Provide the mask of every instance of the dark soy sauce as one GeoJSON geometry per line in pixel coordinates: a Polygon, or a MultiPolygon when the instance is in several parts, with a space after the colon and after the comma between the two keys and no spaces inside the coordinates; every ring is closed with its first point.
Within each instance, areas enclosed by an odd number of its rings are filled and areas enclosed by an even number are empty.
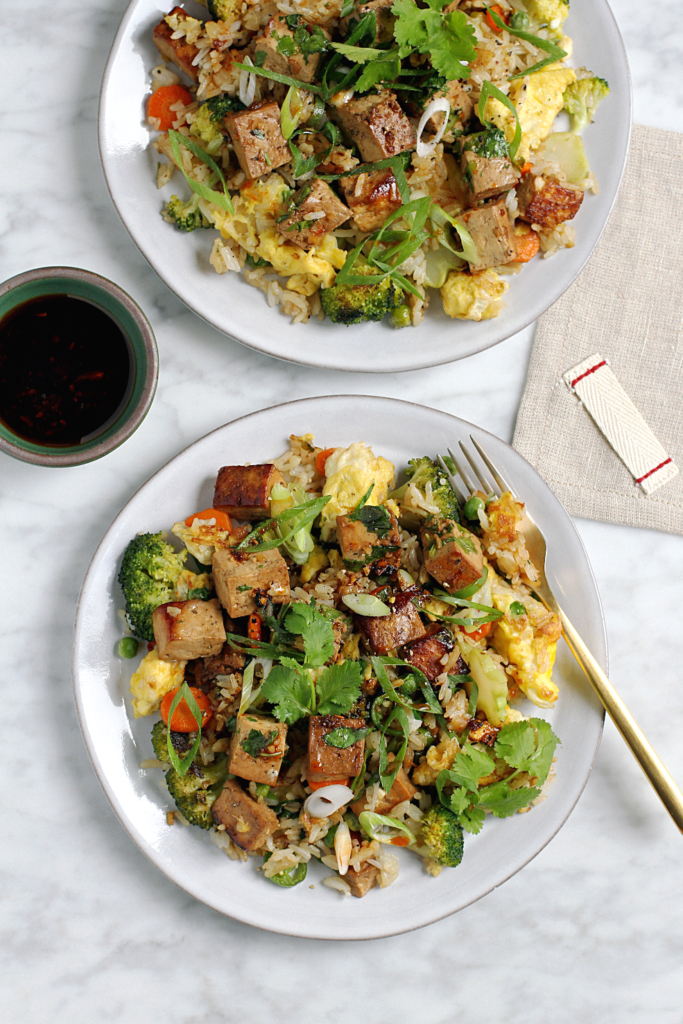
{"type": "Polygon", "coordinates": [[[6,427],[21,438],[38,445],[56,447],[75,446],[95,437],[114,421],[128,398],[132,381],[132,366],[128,343],[120,327],[103,309],[86,300],[63,294],[41,297],[18,305],[0,320],[0,419],[6,427]]]}

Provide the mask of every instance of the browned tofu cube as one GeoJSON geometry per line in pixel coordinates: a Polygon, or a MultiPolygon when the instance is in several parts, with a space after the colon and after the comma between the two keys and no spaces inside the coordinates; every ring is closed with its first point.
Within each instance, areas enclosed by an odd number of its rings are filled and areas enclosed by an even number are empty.
{"type": "Polygon", "coordinates": [[[568,185],[561,185],[553,179],[528,173],[523,178],[517,193],[520,218],[545,229],[552,230],[560,224],[574,218],[580,207],[584,196],[583,192],[568,185]]]}
{"type": "Polygon", "coordinates": [[[227,114],[223,122],[231,137],[235,153],[241,168],[249,179],[255,179],[288,162],[291,158],[291,153],[288,145],[282,134],[280,126],[280,109],[277,103],[273,101],[255,104],[243,111],[227,114]]]}
{"type": "Polygon", "coordinates": [[[393,28],[396,20],[391,9],[395,0],[369,0],[369,2],[357,4],[353,11],[339,22],[339,33],[344,37],[348,36],[360,19],[367,13],[375,13],[377,28],[375,39],[375,43],[384,42],[393,40],[393,28]]]}
{"type": "MultiPolygon", "coordinates": [[[[198,52],[198,48],[193,44],[187,43],[186,38],[172,39],[174,31],[164,19],[153,29],[153,40],[157,48],[164,59],[173,63],[194,82],[198,81],[199,72],[198,67],[193,65],[193,61],[198,52]]],[[[168,15],[178,15],[184,18],[187,17],[187,12],[177,5],[170,11],[168,15]]]]}
{"type": "Polygon", "coordinates": [[[480,540],[453,520],[431,517],[422,528],[422,543],[427,571],[447,589],[457,592],[481,578],[483,571],[483,556],[480,540]]]}
{"type": "Polygon", "coordinates": [[[215,552],[212,568],[216,592],[221,603],[231,617],[238,617],[250,614],[257,609],[254,597],[255,590],[267,594],[274,603],[282,603],[290,599],[289,575],[286,563],[277,549],[258,552],[248,555],[229,549],[222,549],[215,552]]]}
{"type": "Polygon", "coordinates": [[[364,862],[358,870],[350,868],[344,878],[351,890],[351,895],[361,898],[376,885],[379,873],[379,868],[368,862],[364,862]]]}
{"type": "MultiPolygon", "coordinates": [[[[462,132],[472,116],[474,109],[474,105],[469,92],[460,81],[454,80],[447,82],[443,89],[439,90],[427,97],[419,113],[420,117],[424,110],[433,100],[445,97],[449,102],[454,115],[449,130],[456,132],[462,132]]],[[[433,134],[437,133],[442,126],[445,115],[443,111],[438,111],[426,121],[426,131],[433,134]]]]}
{"type": "Polygon", "coordinates": [[[454,640],[450,631],[437,623],[428,626],[426,636],[405,647],[402,652],[402,659],[420,670],[432,682],[445,671],[442,661],[454,648],[454,640]]]}
{"type": "Polygon", "coordinates": [[[226,638],[221,607],[217,598],[207,601],[193,600],[170,602],[156,608],[153,614],[153,629],[160,659],[166,661],[180,661],[213,656],[221,651],[226,638]]]}
{"type": "MultiPolygon", "coordinates": [[[[417,792],[417,788],[411,782],[403,766],[399,770],[389,793],[381,797],[377,802],[375,808],[375,813],[382,814],[387,814],[398,804],[413,798],[417,792]]],[[[366,809],[367,801],[365,795],[350,805],[352,811],[358,816],[366,809]]],[[[394,759],[390,756],[389,763],[394,759]]]]}
{"type": "Polygon", "coordinates": [[[260,804],[249,796],[236,780],[227,780],[223,789],[212,805],[212,813],[217,824],[225,826],[225,831],[238,847],[248,851],[261,849],[269,836],[278,828],[278,818],[274,811],[265,804],[260,804]]]}
{"type": "Polygon", "coordinates": [[[465,137],[460,141],[461,169],[468,187],[470,205],[495,196],[516,186],[519,180],[519,174],[510,159],[507,144],[502,131],[494,128],[465,137]]]}
{"type": "Polygon", "coordinates": [[[368,565],[379,562],[383,565],[400,565],[400,537],[397,521],[393,514],[388,513],[389,527],[385,529],[378,527],[376,533],[363,522],[348,515],[337,516],[336,532],[342,555],[347,568],[357,571],[368,565]]]}
{"type": "Polygon", "coordinates": [[[339,183],[357,226],[362,232],[373,232],[381,227],[389,215],[403,205],[395,177],[390,168],[342,178],[339,183]]]}
{"type": "Polygon", "coordinates": [[[236,729],[231,741],[228,765],[229,772],[242,778],[259,783],[271,785],[276,782],[286,747],[287,724],[248,713],[237,718],[236,729]]]}
{"type": "Polygon", "coordinates": [[[365,740],[361,739],[347,748],[341,748],[326,743],[326,737],[335,730],[341,727],[346,727],[354,730],[364,728],[365,724],[364,719],[348,718],[336,715],[311,716],[309,723],[307,778],[309,783],[313,783],[347,779],[358,775],[363,765],[365,740]]]}
{"type": "Polygon", "coordinates": [[[499,729],[490,724],[486,719],[482,721],[476,721],[474,725],[470,727],[468,735],[468,740],[475,743],[483,743],[491,747],[495,745],[499,729]]]}
{"type": "Polygon", "coordinates": [[[285,481],[281,473],[271,463],[247,466],[227,466],[220,469],[217,476],[214,492],[213,508],[224,510],[231,516],[241,520],[256,521],[270,518],[270,495],[274,484],[284,485],[285,481]]]}
{"type": "Polygon", "coordinates": [[[325,235],[349,219],[351,213],[327,184],[319,179],[315,179],[299,189],[289,200],[283,212],[285,218],[279,222],[279,230],[285,240],[293,242],[305,250],[309,250],[319,243],[325,235]]]}
{"type": "Polygon", "coordinates": [[[336,107],[336,114],[343,129],[357,145],[363,160],[367,162],[372,162],[384,159],[413,148],[416,143],[415,131],[396,99],[396,95],[386,89],[376,94],[370,94],[351,100],[336,107]]]}
{"type": "Polygon", "coordinates": [[[425,629],[417,610],[412,602],[413,593],[407,592],[395,596],[390,615],[377,617],[363,616],[356,616],[356,621],[375,654],[386,655],[391,651],[425,635],[425,629]]]}
{"type": "Polygon", "coordinates": [[[470,268],[473,273],[492,267],[500,266],[515,260],[518,255],[513,226],[504,199],[469,210],[462,215],[462,221],[469,232],[476,247],[478,256],[476,262],[470,262],[470,268]]]}
{"type": "Polygon", "coordinates": [[[265,56],[263,67],[268,70],[293,77],[305,83],[310,83],[315,75],[321,56],[321,52],[304,54],[298,44],[295,29],[303,30],[310,36],[314,31],[317,36],[322,35],[329,40],[329,34],[318,26],[307,25],[297,14],[298,22],[293,30],[282,16],[276,15],[267,22],[261,37],[256,40],[255,53],[263,52],[265,56]]]}

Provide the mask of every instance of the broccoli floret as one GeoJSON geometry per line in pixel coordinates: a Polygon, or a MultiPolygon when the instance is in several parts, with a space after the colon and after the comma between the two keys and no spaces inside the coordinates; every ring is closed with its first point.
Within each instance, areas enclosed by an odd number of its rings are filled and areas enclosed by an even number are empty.
{"type": "Polygon", "coordinates": [[[456,815],[445,807],[438,805],[431,808],[423,818],[421,824],[421,840],[429,849],[432,857],[441,865],[455,867],[460,864],[463,856],[463,831],[456,815]]]}
{"type": "Polygon", "coordinates": [[[211,155],[215,155],[221,147],[225,133],[222,124],[223,119],[227,113],[239,111],[245,109],[244,105],[238,98],[225,95],[219,95],[207,100],[199,109],[191,125],[190,132],[207,144],[207,152],[211,155]]]}
{"type": "MultiPolygon", "coordinates": [[[[431,501],[439,507],[439,516],[461,522],[460,512],[457,500],[444,472],[436,462],[427,457],[410,459],[406,473],[409,483],[413,483],[421,493],[425,494],[427,483],[431,484],[431,501]]],[[[403,486],[393,495],[402,498],[407,486],[403,486]]]]}
{"type": "Polygon", "coordinates": [[[212,225],[199,207],[200,197],[194,193],[188,202],[183,202],[178,196],[173,195],[168,203],[163,215],[166,220],[180,230],[189,232],[199,228],[207,228],[212,225]]]}
{"type": "Polygon", "coordinates": [[[210,16],[217,20],[228,20],[237,13],[241,5],[238,0],[199,0],[207,6],[210,16]]]}
{"type": "MultiPolygon", "coordinates": [[[[170,763],[167,745],[167,727],[162,720],[154,724],[152,731],[152,743],[155,755],[158,760],[164,763],[170,763]]],[[[189,734],[177,732],[171,732],[171,741],[174,748],[178,755],[182,757],[189,749],[191,745],[189,734]]]]}
{"type": "Polygon", "coordinates": [[[593,120],[596,109],[601,100],[609,94],[610,90],[607,81],[594,75],[583,67],[577,71],[577,80],[569,85],[564,92],[563,103],[563,108],[569,114],[571,131],[578,134],[593,120]]]}
{"type": "Polygon", "coordinates": [[[569,0],[525,0],[525,4],[530,15],[538,19],[540,23],[549,25],[552,30],[561,28],[569,13],[569,0]]]}
{"type": "Polygon", "coordinates": [[[166,772],[166,783],[178,809],[190,823],[205,829],[212,829],[215,823],[211,811],[212,804],[220,793],[227,776],[227,759],[225,755],[218,755],[214,761],[208,765],[200,765],[197,757],[185,775],[181,777],[173,766],[166,772]]]}
{"type": "Polygon", "coordinates": [[[127,618],[131,629],[135,636],[153,642],[152,614],[157,607],[173,599],[177,581],[182,571],[187,552],[176,553],[170,544],[163,541],[163,533],[138,535],[130,542],[124,554],[118,578],[125,597],[127,618]]]}
{"type": "MultiPolygon", "coordinates": [[[[352,286],[343,284],[337,285],[321,290],[320,295],[323,311],[333,322],[347,325],[351,325],[367,321],[381,321],[388,312],[403,304],[404,292],[389,276],[378,284],[360,285],[352,286]]],[[[353,274],[372,275],[373,271],[369,267],[355,265],[353,274]]]]}

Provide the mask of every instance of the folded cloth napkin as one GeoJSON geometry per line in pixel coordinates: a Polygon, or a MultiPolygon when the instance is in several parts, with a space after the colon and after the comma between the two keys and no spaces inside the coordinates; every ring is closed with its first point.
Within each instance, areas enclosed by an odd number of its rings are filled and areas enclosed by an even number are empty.
{"type": "Polygon", "coordinates": [[[675,474],[675,466],[683,467],[683,134],[635,125],[626,172],[612,217],[597,248],[578,279],[538,323],[526,385],[517,419],[513,446],[528,459],[573,514],[593,519],[646,527],[683,534],[683,471],[675,474]],[[612,448],[581,401],[577,389],[571,390],[568,371],[583,367],[596,352],[605,361],[671,461],[666,481],[648,494],[612,448]]]}

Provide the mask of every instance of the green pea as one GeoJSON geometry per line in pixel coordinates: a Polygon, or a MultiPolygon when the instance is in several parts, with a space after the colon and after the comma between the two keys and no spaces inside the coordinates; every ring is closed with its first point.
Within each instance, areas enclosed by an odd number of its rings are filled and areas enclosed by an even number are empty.
{"type": "Polygon", "coordinates": [[[270,786],[266,784],[256,784],[255,790],[257,797],[261,797],[266,798],[270,795],[270,786]]]}
{"type": "Polygon", "coordinates": [[[485,502],[479,497],[474,496],[468,499],[463,508],[465,517],[470,520],[478,520],[478,511],[485,508],[485,502]]]}
{"type": "Polygon", "coordinates": [[[392,311],[390,319],[392,326],[397,329],[410,326],[412,321],[410,309],[408,305],[402,305],[397,307],[392,311]]]}
{"type": "Polygon", "coordinates": [[[403,680],[402,685],[398,688],[398,692],[405,697],[410,697],[414,695],[418,689],[418,684],[414,676],[410,675],[403,680]]]}
{"type": "Polygon", "coordinates": [[[525,31],[529,29],[530,21],[529,16],[524,12],[518,11],[513,14],[509,24],[513,29],[525,31]]]}
{"type": "Polygon", "coordinates": [[[128,636],[121,639],[118,645],[118,653],[122,658],[131,659],[137,655],[139,647],[139,641],[133,637],[128,636]]]}

